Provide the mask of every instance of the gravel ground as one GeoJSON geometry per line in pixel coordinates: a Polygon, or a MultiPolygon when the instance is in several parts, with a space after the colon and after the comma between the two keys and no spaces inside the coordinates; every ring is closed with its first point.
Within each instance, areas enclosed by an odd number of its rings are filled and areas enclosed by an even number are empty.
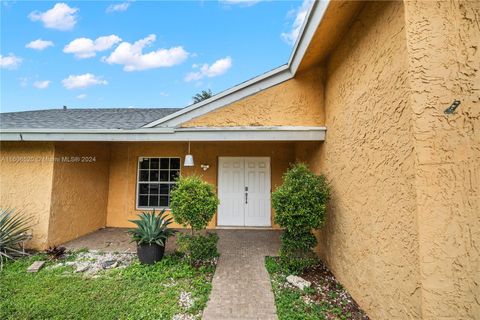
{"type": "MultiPolygon", "coordinates": [[[[358,305],[350,295],[336,279],[324,263],[320,261],[320,263],[305,270],[300,276],[304,279],[312,283],[312,288],[316,291],[314,293],[303,296],[303,300],[307,303],[326,303],[332,306],[342,309],[342,314],[350,314],[349,319],[362,320],[369,320],[369,318],[366,314],[358,305]]],[[[332,314],[328,316],[332,319],[337,319],[337,316],[332,314]]]]}
{"type": "Polygon", "coordinates": [[[75,259],[68,261],[60,262],[49,267],[50,270],[62,266],[72,266],[75,273],[83,273],[87,276],[98,276],[99,273],[104,270],[118,268],[124,268],[131,264],[136,257],[136,254],[128,253],[114,253],[108,252],[106,253],[94,250],[84,252],[67,254],[66,258],[73,257],[75,259]]]}

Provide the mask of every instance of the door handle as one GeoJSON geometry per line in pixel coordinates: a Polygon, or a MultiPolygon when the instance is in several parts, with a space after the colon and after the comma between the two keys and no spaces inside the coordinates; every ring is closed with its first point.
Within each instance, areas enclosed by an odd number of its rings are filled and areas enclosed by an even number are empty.
{"type": "Polygon", "coordinates": [[[245,204],[248,204],[248,188],[249,187],[245,186],[245,204]]]}

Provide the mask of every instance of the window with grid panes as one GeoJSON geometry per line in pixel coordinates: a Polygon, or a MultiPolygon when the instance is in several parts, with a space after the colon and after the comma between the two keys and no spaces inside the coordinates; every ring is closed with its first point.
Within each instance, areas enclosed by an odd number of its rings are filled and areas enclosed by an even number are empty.
{"type": "Polygon", "coordinates": [[[175,185],[176,181],[180,174],[180,158],[168,158],[164,157],[160,158],[146,157],[140,157],[138,164],[137,203],[137,208],[168,208],[170,201],[170,192],[175,185]]]}

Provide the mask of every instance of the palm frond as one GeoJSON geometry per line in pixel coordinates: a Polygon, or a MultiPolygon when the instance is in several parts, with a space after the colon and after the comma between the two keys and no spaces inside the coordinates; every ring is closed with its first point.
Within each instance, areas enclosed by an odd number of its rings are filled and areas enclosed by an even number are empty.
{"type": "Polygon", "coordinates": [[[31,219],[21,213],[15,214],[15,209],[7,208],[0,208],[0,271],[3,266],[4,259],[12,259],[24,255],[28,255],[22,250],[20,250],[23,243],[29,239],[28,231],[30,230],[31,219]]]}
{"type": "Polygon", "coordinates": [[[207,99],[213,96],[213,94],[211,90],[209,89],[207,90],[203,90],[199,93],[195,94],[192,98],[194,103],[198,103],[199,102],[207,99]]]}

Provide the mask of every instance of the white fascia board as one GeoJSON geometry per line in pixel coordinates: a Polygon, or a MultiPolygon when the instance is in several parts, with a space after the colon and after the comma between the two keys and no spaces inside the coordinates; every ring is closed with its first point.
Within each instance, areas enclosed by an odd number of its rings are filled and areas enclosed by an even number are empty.
{"type": "Polygon", "coordinates": [[[182,109],[165,117],[147,124],[143,126],[143,128],[162,127],[173,127],[224,106],[254,94],[292,78],[290,71],[287,65],[285,65],[254,78],[220,93],[210,98],[182,109]]]}
{"type": "Polygon", "coordinates": [[[24,131],[20,132],[5,132],[3,129],[0,133],[0,140],[5,141],[128,141],[132,142],[149,141],[161,141],[165,142],[186,141],[325,141],[325,127],[232,127],[230,128],[182,128],[175,131],[163,132],[157,132],[150,130],[131,130],[131,132],[122,131],[110,132],[51,132],[28,132],[24,131]]]}
{"type": "Polygon", "coordinates": [[[288,65],[292,74],[295,75],[302,60],[315,33],[323,18],[329,4],[331,0],[323,0],[317,1],[315,0],[307,15],[300,32],[289,60],[288,65]]]}
{"type": "Polygon", "coordinates": [[[113,134],[124,133],[128,134],[135,133],[159,133],[163,134],[168,133],[172,133],[176,130],[173,128],[164,128],[160,128],[146,129],[140,128],[142,129],[50,129],[36,128],[0,129],[0,134],[9,133],[22,133],[20,134],[29,133],[61,133],[68,134],[75,133],[80,134],[84,133],[93,134],[113,134]]]}
{"type": "Polygon", "coordinates": [[[331,0],[314,1],[302,26],[302,28],[294,46],[292,53],[287,64],[233,87],[210,98],[180,110],[163,118],[156,120],[143,126],[144,128],[161,127],[174,127],[217,109],[279,84],[293,78],[318,27],[331,0]]]}
{"type": "Polygon", "coordinates": [[[326,131],[326,127],[320,126],[232,126],[228,127],[190,127],[176,128],[174,132],[204,132],[209,131],[213,132],[224,131],[230,132],[235,131],[254,131],[258,132],[267,131],[274,131],[278,132],[287,131],[296,131],[300,132],[305,131],[326,131]]]}

